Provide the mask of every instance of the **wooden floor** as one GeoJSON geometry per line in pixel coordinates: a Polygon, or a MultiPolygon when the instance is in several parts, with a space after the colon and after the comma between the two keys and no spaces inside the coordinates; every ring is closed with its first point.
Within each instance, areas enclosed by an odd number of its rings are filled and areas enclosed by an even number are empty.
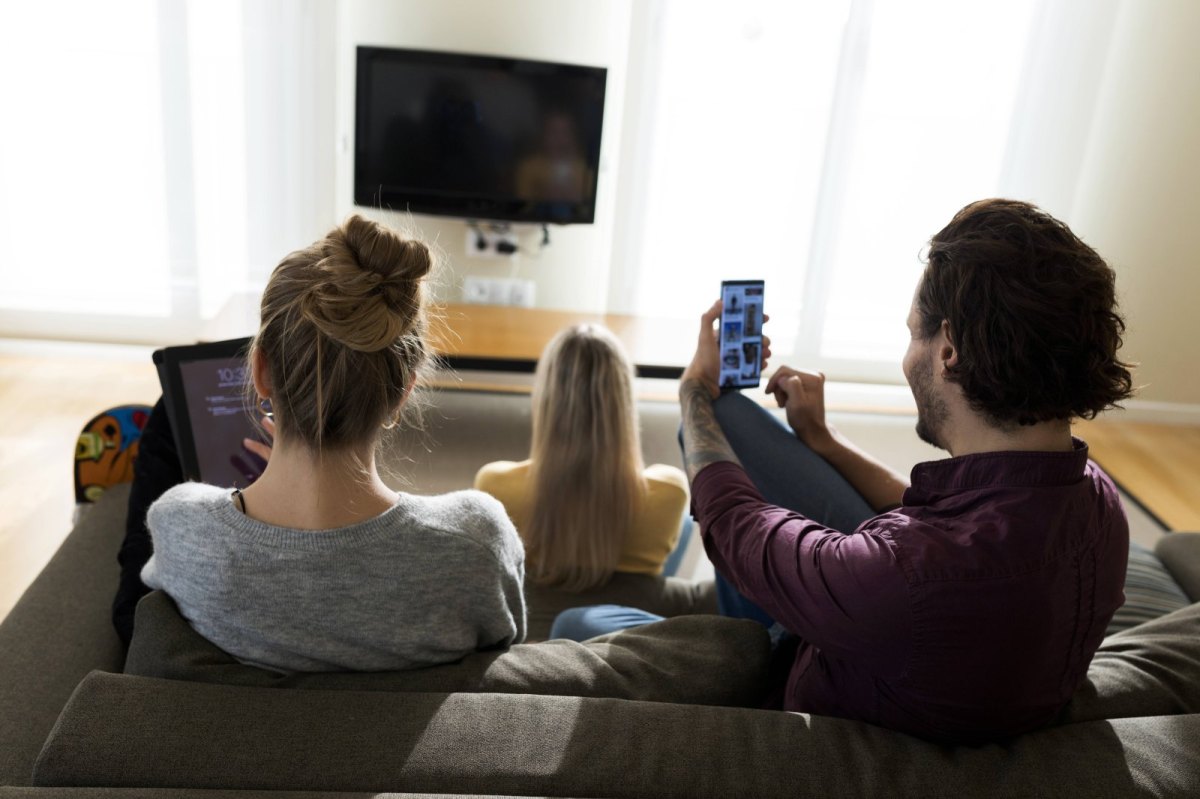
{"type": "Polygon", "coordinates": [[[1075,427],[1077,435],[1088,442],[1092,457],[1132,496],[1169,529],[1177,531],[1200,531],[1200,426],[1177,426],[1119,421],[1110,418],[1092,422],[1078,422],[1075,427]]]}
{"type": "MultiPolygon", "coordinates": [[[[160,391],[148,348],[97,347],[93,352],[85,346],[0,342],[0,509],[0,619],[7,612],[57,548],[73,523],[72,456],[81,425],[101,409],[125,403],[152,403],[160,391]]],[[[1155,515],[1173,529],[1200,530],[1200,429],[1108,421],[1081,424],[1077,432],[1091,444],[1093,455],[1129,493],[1139,498],[1155,515]]]]}
{"type": "Polygon", "coordinates": [[[153,402],[158,395],[158,380],[147,349],[98,349],[95,357],[82,357],[77,347],[68,356],[60,347],[49,346],[31,350],[24,347],[0,349],[0,509],[0,619],[4,616],[52,555],[71,527],[74,507],[73,486],[73,451],[83,424],[100,410],[120,404],[153,402]]]}

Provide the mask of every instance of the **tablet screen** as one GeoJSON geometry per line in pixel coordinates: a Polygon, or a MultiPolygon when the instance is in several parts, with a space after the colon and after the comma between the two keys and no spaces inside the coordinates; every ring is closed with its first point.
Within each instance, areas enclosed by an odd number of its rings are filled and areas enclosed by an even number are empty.
{"type": "Polygon", "coordinates": [[[263,438],[254,421],[254,409],[247,404],[246,384],[250,378],[246,357],[250,339],[243,338],[186,346],[169,347],[155,352],[154,359],[163,389],[165,406],[172,428],[185,478],[225,487],[246,487],[261,473],[266,463],[244,448],[243,438],[263,438]]]}
{"type": "Polygon", "coordinates": [[[248,371],[244,358],[229,357],[182,362],[179,366],[200,478],[206,483],[228,487],[245,487],[256,470],[246,468],[252,466],[251,460],[242,443],[245,437],[258,437],[247,408],[245,383],[248,379],[248,371]]]}

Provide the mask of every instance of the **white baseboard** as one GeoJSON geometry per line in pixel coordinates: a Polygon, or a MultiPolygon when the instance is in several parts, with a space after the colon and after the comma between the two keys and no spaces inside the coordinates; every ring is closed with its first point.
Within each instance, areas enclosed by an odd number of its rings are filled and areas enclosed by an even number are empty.
{"type": "Polygon", "coordinates": [[[150,364],[154,347],[142,345],[99,343],[95,342],[43,339],[0,338],[0,355],[52,358],[56,357],[95,360],[119,361],[150,364]]]}
{"type": "Polygon", "coordinates": [[[832,412],[844,412],[912,416],[916,416],[916,408],[912,393],[907,385],[839,382],[829,381],[825,387],[826,409],[832,412]]]}
{"type": "MultiPolygon", "coordinates": [[[[826,386],[826,405],[830,411],[908,415],[915,415],[915,406],[910,389],[905,385],[828,382],[826,386]]],[[[1123,421],[1186,426],[1200,426],[1200,404],[1167,402],[1135,399],[1125,403],[1123,408],[1106,412],[1097,418],[1109,421],[1123,421]]]]}
{"type": "Polygon", "coordinates": [[[1131,400],[1126,402],[1123,409],[1108,411],[1097,418],[1110,421],[1125,421],[1175,425],[1200,426],[1200,404],[1163,402],[1146,400],[1131,400]]]}

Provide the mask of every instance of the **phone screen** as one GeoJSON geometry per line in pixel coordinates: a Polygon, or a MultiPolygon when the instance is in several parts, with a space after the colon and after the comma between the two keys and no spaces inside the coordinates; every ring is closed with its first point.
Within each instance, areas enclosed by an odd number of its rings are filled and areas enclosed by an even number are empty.
{"type": "Polygon", "coordinates": [[[723,304],[719,335],[720,369],[720,385],[722,389],[733,389],[759,386],[761,378],[764,281],[760,280],[722,281],[721,294],[723,304]]]}

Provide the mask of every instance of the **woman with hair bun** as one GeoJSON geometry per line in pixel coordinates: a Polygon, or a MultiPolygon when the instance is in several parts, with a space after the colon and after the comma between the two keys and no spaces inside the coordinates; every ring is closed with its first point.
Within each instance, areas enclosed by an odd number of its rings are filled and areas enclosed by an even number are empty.
{"type": "Polygon", "coordinates": [[[484,493],[468,490],[430,497],[394,492],[380,478],[374,454],[383,429],[394,426],[428,357],[422,283],[432,264],[428,248],[376,223],[355,215],[315,244],[286,256],[273,272],[261,301],[261,323],[249,356],[255,392],[272,409],[275,439],[264,473],[243,492],[190,482],[170,488],[148,511],[154,553],[141,575],[147,587],[165,590],[199,634],[245,663],[288,671],[408,669],[456,660],[472,651],[506,646],[524,640],[523,547],[501,504],[484,493]]]}
{"type": "Polygon", "coordinates": [[[531,458],[522,462],[497,462],[485,465],[477,474],[475,487],[500,499],[526,543],[529,584],[577,594],[607,584],[616,572],[659,575],[678,540],[688,496],[686,478],[679,469],[661,464],[644,467],[633,387],[634,370],[618,339],[603,326],[587,324],[564,329],[549,343],[538,362],[533,395],[531,458]]]}

